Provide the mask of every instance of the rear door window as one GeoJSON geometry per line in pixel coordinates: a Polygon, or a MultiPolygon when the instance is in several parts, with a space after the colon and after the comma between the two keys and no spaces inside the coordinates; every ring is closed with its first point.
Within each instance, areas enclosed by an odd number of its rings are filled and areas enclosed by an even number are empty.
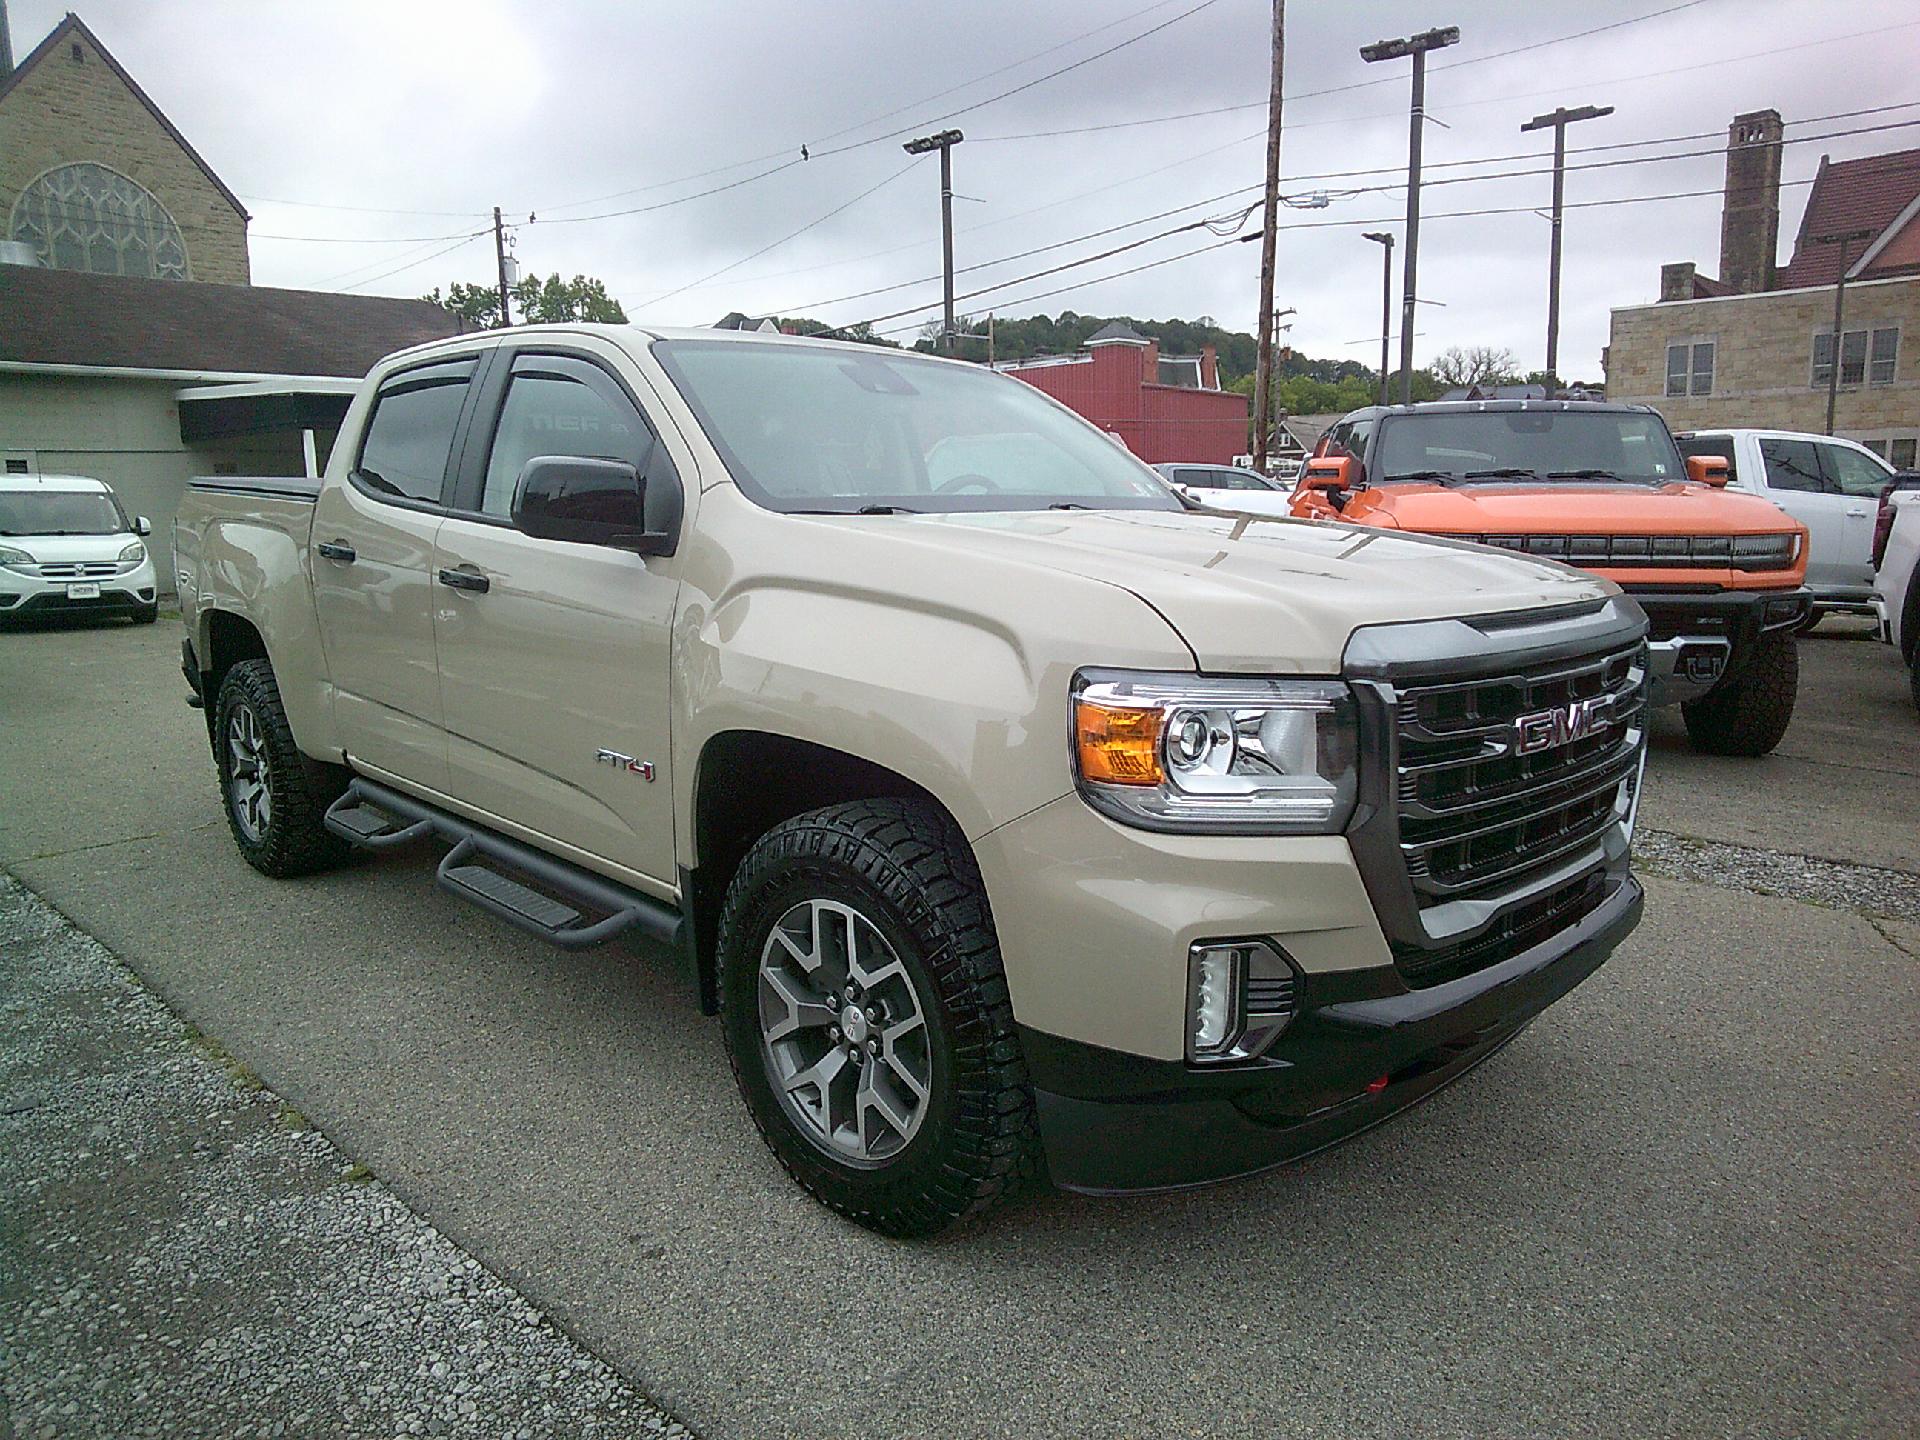
{"type": "Polygon", "coordinates": [[[1825,489],[1818,452],[1812,441],[1778,438],[1764,438],[1759,441],[1768,486],[1776,490],[1818,493],[1825,489]]]}
{"type": "Polygon", "coordinates": [[[1843,445],[1821,443],[1818,447],[1821,452],[1826,477],[1834,491],[1852,497],[1877,499],[1886,487],[1890,476],[1887,468],[1870,456],[1843,445]]]}
{"type": "Polygon", "coordinates": [[[379,389],[353,477],[362,489],[376,496],[440,504],[448,478],[448,460],[476,362],[470,358],[412,369],[389,378],[379,389]]]}

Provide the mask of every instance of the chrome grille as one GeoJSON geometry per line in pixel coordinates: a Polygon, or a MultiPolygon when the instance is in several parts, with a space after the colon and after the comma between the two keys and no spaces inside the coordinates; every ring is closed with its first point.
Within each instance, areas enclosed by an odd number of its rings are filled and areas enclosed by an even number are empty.
{"type": "Polygon", "coordinates": [[[1419,904],[1423,907],[1515,881],[1593,843],[1615,822],[1623,784],[1638,775],[1647,680],[1643,647],[1635,645],[1541,670],[1401,690],[1396,715],[1398,750],[1395,780],[1400,851],[1419,904]],[[1520,718],[1561,710],[1584,700],[1601,702],[1592,730],[1524,754],[1520,718]]]}

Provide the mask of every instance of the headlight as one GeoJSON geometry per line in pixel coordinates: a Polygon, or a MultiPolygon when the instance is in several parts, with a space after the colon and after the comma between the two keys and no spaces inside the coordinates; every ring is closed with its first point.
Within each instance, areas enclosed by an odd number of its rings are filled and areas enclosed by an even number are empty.
{"type": "Polygon", "coordinates": [[[146,558],[146,549],[141,542],[136,541],[126,546],[118,555],[118,561],[122,563],[138,563],[146,558]]]}
{"type": "Polygon", "coordinates": [[[1736,535],[1731,541],[1734,568],[1753,571],[1790,568],[1794,561],[1798,545],[1798,534],[1736,535]]]}
{"type": "Polygon", "coordinates": [[[31,554],[17,547],[0,546],[0,567],[34,569],[38,565],[31,554]]]}
{"type": "Polygon", "coordinates": [[[1269,834],[1337,834],[1353,813],[1356,791],[1354,706],[1349,688],[1337,681],[1228,678],[1088,670],[1076,677],[1072,701],[1075,768],[1082,793],[1098,810],[1123,823],[1164,831],[1269,834]]]}

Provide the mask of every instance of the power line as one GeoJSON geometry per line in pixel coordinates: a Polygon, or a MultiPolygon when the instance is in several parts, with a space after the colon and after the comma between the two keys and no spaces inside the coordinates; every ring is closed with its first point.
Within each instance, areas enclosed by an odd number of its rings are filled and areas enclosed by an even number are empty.
{"type": "Polygon", "coordinates": [[[917,165],[917,160],[904,165],[873,185],[822,215],[743,257],[713,271],[697,280],[655,296],[641,303],[647,305],[654,305],[702,285],[773,250],[845,211],[906,173],[917,165]]]}
{"type": "Polygon", "coordinates": [[[490,232],[490,230],[480,230],[464,236],[443,249],[378,274],[342,287],[342,293],[349,292],[374,283],[406,270],[412,269],[453,252],[490,232]]]}
{"type": "MultiPolygon", "coordinates": [[[[911,110],[920,105],[970,87],[1076,43],[1102,31],[1163,8],[1176,0],[1157,0],[1154,4],[1099,26],[955,86],[951,86],[897,108],[821,137],[815,145],[836,139],[911,110]]],[[[927,121],[918,122],[907,129],[924,129],[942,120],[986,106],[1070,72],[1149,36],[1213,4],[1217,0],[1202,0],[1199,4],[1163,23],[1084,59],[1050,72],[1015,88],[927,121]]],[[[796,156],[790,147],[757,157],[717,167],[672,181],[661,182],[600,196],[593,199],[568,202],[543,208],[558,210],[574,208],[698,179],[770,160],[792,157],[787,162],[752,178],[760,178],[793,164],[804,163],[808,155],[796,156]]],[[[876,137],[831,149],[809,151],[810,158],[820,158],[892,139],[908,130],[898,130],[876,137]]],[[[701,198],[691,195],[682,199],[701,198]]]]}

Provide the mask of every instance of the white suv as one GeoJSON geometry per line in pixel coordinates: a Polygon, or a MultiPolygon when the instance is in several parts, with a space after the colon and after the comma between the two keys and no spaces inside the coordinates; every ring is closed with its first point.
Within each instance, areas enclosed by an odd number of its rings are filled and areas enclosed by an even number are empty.
{"type": "Polygon", "coordinates": [[[99,480],[75,475],[0,476],[0,620],[26,615],[96,611],[126,613],[138,624],[153,623],[158,609],[155,572],[144,538],[152,529],[145,516],[129,519],[110,486],[99,480]]]}
{"type": "Polygon", "coordinates": [[[1920,707],[1920,488],[1893,489],[1883,500],[1875,551],[1877,602],[1882,638],[1895,644],[1912,669],[1912,681],[1915,704],[1920,707]]]}

